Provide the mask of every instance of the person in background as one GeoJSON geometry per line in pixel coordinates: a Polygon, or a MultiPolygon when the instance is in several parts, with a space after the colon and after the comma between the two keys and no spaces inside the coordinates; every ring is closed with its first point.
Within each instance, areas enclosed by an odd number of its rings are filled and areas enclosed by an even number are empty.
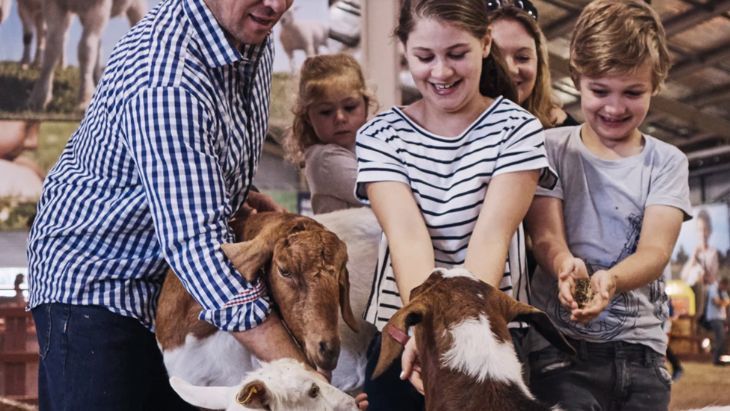
{"type": "MultiPolygon", "coordinates": [[[[358,198],[370,204],[384,232],[375,283],[365,318],[381,330],[393,314],[408,301],[410,291],[424,281],[435,267],[464,266],[478,278],[511,295],[513,286],[511,276],[516,267],[508,262],[508,254],[513,249],[514,234],[528,207],[538,182],[548,187],[555,181],[545,157],[542,126],[534,116],[512,101],[516,96],[511,80],[498,60],[486,25],[487,11],[483,0],[406,0],[402,2],[395,34],[404,47],[410,73],[422,98],[404,107],[393,107],[378,115],[359,130],[357,137],[358,176],[356,193],[358,198]]],[[[401,364],[397,362],[375,381],[370,379],[379,354],[379,333],[370,346],[366,388],[371,410],[417,410],[423,408],[422,385],[413,367],[417,362],[416,339],[411,339],[406,345],[401,364]],[[414,386],[400,379],[410,379],[414,386]]]]}
{"type": "Polygon", "coordinates": [[[302,164],[311,195],[312,208],[315,214],[325,213],[346,208],[361,207],[362,203],[355,198],[354,191],[357,172],[357,161],[355,155],[355,136],[357,131],[366,121],[370,111],[375,105],[375,98],[367,87],[359,63],[352,57],[345,54],[315,56],[307,58],[302,66],[291,131],[284,143],[288,160],[297,165],[302,164]]]}
{"type": "Polygon", "coordinates": [[[538,11],[529,0],[488,0],[487,5],[489,10],[488,23],[495,44],[498,48],[518,92],[517,103],[537,117],[545,128],[578,125],[576,121],[561,108],[553,94],[546,40],[538,24],[538,11]]]}
{"type": "Polygon", "coordinates": [[[553,189],[538,189],[526,219],[526,226],[533,239],[534,251],[539,267],[532,280],[533,302],[545,311],[578,351],[577,357],[569,357],[536,336],[530,355],[531,388],[538,399],[568,410],[611,409],[667,410],[669,404],[671,377],[664,365],[668,337],[661,326],[667,319],[663,275],[683,222],[690,217],[688,159],[675,147],[643,133],[639,129],[649,110],[652,96],[659,90],[668,73],[670,62],[665,33],[659,15],[641,0],[597,0],[588,4],[579,16],[570,45],[570,74],[581,95],[581,109],[586,121],[582,126],[554,128],[546,131],[546,148],[551,165],[558,173],[558,182],[553,189]]]}
{"type": "Polygon", "coordinates": [[[710,238],[712,234],[712,222],[709,213],[704,209],[700,209],[697,213],[695,220],[696,224],[698,243],[690,256],[683,266],[680,275],[683,281],[690,285],[695,294],[695,309],[698,316],[706,311],[707,302],[706,299],[707,292],[705,288],[705,276],[708,275],[712,278],[717,278],[719,271],[719,257],[718,250],[710,244],[710,238]]]}
{"type": "Polygon", "coordinates": [[[707,307],[706,316],[707,320],[710,324],[714,337],[713,346],[713,364],[717,366],[728,365],[720,359],[725,352],[726,336],[727,309],[730,305],[730,298],[728,295],[728,279],[724,277],[718,282],[717,278],[708,272],[705,276],[707,284],[707,307]]]}
{"type": "MultiPolygon", "coordinates": [[[[681,362],[672,349],[670,344],[668,342],[665,356],[672,366],[672,380],[675,381],[679,380],[683,375],[684,371],[681,362]]],[[[665,323],[665,333],[669,335],[671,332],[672,322],[676,320],[679,316],[674,308],[671,297],[668,297],[667,303],[669,312],[668,317],[665,323]]]]}

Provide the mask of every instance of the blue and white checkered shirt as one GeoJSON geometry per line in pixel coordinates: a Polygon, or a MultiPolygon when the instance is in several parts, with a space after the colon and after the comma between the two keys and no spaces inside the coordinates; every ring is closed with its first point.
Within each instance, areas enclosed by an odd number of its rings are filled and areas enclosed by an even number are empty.
{"type": "Polygon", "coordinates": [[[113,312],[136,318],[152,331],[157,300],[168,264],[203,308],[200,318],[226,331],[246,330],[260,324],[270,312],[270,302],[262,284],[249,284],[234,270],[220,249],[221,243],[234,241],[227,222],[244,201],[256,170],[267,128],[274,42],[269,37],[262,45],[246,46],[240,51],[231,45],[203,0],[165,0],[158,5],[117,44],[86,115],[46,179],[29,242],[30,308],[46,303],[105,306],[113,312]]]}

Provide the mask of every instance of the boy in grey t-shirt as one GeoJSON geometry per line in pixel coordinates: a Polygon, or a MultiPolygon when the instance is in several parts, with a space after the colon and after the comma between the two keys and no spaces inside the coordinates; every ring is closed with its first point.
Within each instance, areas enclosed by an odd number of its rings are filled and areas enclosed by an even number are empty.
{"type": "Polygon", "coordinates": [[[538,189],[526,221],[539,267],[532,280],[532,303],[543,309],[576,346],[579,355],[571,359],[538,339],[532,344],[530,359],[531,388],[538,398],[550,404],[559,403],[564,409],[623,409],[664,410],[668,408],[671,377],[662,364],[667,342],[661,327],[667,316],[666,298],[661,277],[677,238],[681,224],[690,212],[687,158],[677,149],[637,130],[649,110],[651,96],[660,88],[669,68],[665,36],[659,17],[647,4],[638,0],[597,0],[588,5],[579,17],[571,44],[570,73],[581,94],[581,108],[586,122],[581,126],[548,130],[545,143],[549,159],[560,180],[553,190],[538,189]],[[593,296],[579,306],[576,286],[580,278],[589,279],[593,296]]]}

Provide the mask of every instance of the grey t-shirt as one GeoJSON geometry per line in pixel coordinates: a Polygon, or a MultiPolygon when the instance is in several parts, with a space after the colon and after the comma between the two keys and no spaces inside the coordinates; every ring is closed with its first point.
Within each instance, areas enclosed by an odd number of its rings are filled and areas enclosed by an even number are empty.
{"type": "MultiPolygon", "coordinates": [[[[687,220],[690,215],[688,176],[688,162],[686,156],[675,147],[644,134],[645,146],[640,154],[619,160],[605,160],[597,157],[588,150],[580,138],[580,126],[551,129],[546,131],[546,147],[550,163],[560,179],[553,189],[538,188],[536,195],[554,197],[562,200],[568,246],[574,255],[584,260],[590,273],[612,267],[636,251],[645,210],[649,205],[660,205],[675,207],[683,211],[687,220]]],[[[643,344],[662,354],[666,351],[667,336],[661,328],[668,314],[664,289],[664,280],[660,278],[643,287],[616,295],[605,310],[597,318],[585,325],[570,321],[570,312],[561,306],[557,297],[557,281],[539,268],[532,279],[533,304],[547,312],[559,329],[572,338],[595,342],[620,341],[643,344]]],[[[547,345],[544,341],[532,349],[538,349],[547,345]]]]}

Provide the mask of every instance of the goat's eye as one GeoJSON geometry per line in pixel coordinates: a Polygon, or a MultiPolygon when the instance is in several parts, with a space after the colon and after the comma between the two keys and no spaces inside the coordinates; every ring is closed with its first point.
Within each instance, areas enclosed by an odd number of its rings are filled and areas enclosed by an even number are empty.
{"type": "Polygon", "coordinates": [[[284,277],[289,277],[291,276],[291,272],[279,266],[277,269],[280,275],[284,277]]]}
{"type": "Polygon", "coordinates": [[[308,394],[311,398],[315,398],[319,395],[320,389],[316,384],[317,383],[312,383],[312,385],[309,390],[308,394]]]}

